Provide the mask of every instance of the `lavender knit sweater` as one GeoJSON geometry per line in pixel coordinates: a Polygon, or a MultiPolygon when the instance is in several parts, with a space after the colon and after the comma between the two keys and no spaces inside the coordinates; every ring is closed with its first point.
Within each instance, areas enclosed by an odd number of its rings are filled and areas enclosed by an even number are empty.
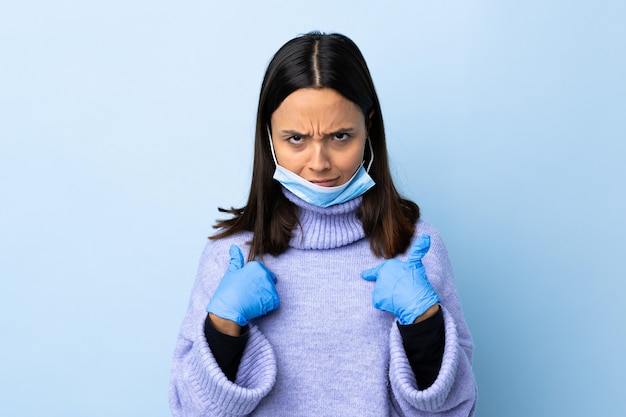
{"type": "Polygon", "coordinates": [[[234,384],[227,379],[215,361],[204,337],[205,307],[228,266],[230,244],[240,245],[246,257],[250,233],[208,242],[202,256],[189,307],[181,328],[174,356],[170,389],[170,406],[174,416],[290,416],[297,417],[316,416],[467,416],[473,414],[476,401],[476,386],[471,366],[473,343],[462,313],[446,248],[437,231],[425,222],[419,220],[414,238],[425,233],[431,235],[431,248],[423,260],[429,279],[440,297],[445,323],[445,347],[441,369],[434,385],[422,391],[417,386],[393,315],[373,308],[371,297],[374,283],[361,279],[360,271],[379,265],[383,260],[373,255],[356,214],[361,198],[327,208],[313,207],[286,191],[284,195],[300,207],[301,230],[297,229],[287,252],[277,257],[266,256],[262,262],[277,275],[277,288],[281,303],[278,309],[251,322],[249,339],[234,384]]]}

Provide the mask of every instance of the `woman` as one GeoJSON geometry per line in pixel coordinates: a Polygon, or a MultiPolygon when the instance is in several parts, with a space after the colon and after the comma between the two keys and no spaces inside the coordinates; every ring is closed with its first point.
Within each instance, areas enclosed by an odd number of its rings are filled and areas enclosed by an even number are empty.
{"type": "Polygon", "coordinates": [[[344,35],[312,33],[288,41],[271,60],[262,85],[257,116],[253,173],[248,201],[242,209],[220,210],[233,216],[217,223],[218,232],[207,243],[177,344],[172,369],[170,404],[175,416],[390,416],[466,416],[474,413],[476,390],[471,364],[473,344],[462,313],[446,248],[435,229],[420,219],[418,205],[398,196],[389,171],[382,114],[369,70],[357,46],[344,35]]]}

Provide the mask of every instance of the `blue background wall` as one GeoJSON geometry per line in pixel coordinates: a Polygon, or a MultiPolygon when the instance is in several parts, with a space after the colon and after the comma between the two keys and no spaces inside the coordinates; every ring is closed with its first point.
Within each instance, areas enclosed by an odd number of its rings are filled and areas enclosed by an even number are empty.
{"type": "Polygon", "coordinates": [[[219,207],[244,203],[249,179],[256,99],[265,67],[275,50],[294,35],[314,29],[343,32],[355,40],[367,58],[383,104],[394,174],[401,190],[420,204],[425,218],[439,228],[449,246],[466,315],[476,341],[475,370],[480,389],[479,416],[626,416],[623,398],[626,343],[624,293],[626,140],[626,3],[619,1],[388,1],[321,1],[297,5],[293,2],[125,1],[29,0],[0,4],[0,333],[0,414],[8,416],[166,416],[170,358],[203,246],[219,207]]]}

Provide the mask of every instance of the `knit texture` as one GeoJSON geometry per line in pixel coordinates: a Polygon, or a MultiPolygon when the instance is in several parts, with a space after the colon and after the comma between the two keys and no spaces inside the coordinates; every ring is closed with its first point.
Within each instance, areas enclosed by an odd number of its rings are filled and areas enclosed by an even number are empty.
{"type": "Polygon", "coordinates": [[[462,313],[446,248],[437,231],[424,221],[418,222],[414,239],[423,234],[431,235],[431,248],[423,260],[429,279],[440,297],[445,323],[445,345],[442,366],[436,381],[428,389],[420,390],[415,381],[394,316],[373,307],[371,296],[374,284],[360,278],[361,271],[379,265],[383,260],[373,255],[356,214],[361,198],[327,208],[312,207],[285,190],[286,197],[300,208],[300,227],[295,232],[288,251],[278,257],[266,256],[261,260],[276,276],[281,305],[278,309],[250,322],[250,336],[234,384],[227,379],[215,361],[204,337],[205,307],[228,266],[230,244],[240,245],[246,257],[251,234],[247,233],[208,242],[202,255],[188,310],[183,322],[174,355],[170,393],[170,404],[174,416],[342,416],[472,416],[476,401],[476,386],[471,367],[472,340],[462,313]]]}

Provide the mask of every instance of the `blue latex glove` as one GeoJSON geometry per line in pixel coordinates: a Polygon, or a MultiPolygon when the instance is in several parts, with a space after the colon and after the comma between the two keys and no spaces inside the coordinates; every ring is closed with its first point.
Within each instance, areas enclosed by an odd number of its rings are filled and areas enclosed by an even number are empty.
{"type": "Polygon", "coordinates": [[[376,282],[372,297],[374,308],[390,312],[397,316],[401,325],[411,324],[421,315],[434,305],[440,301],[438,296],[427,278],[425,268],[422,263],[423,256],[428,252],[430,245],[430,235],[421,235],[412,246],[409,251],[408,260],[404,262],[394,259],[387,260],[377,267],[366,270],[361,273],[363,279],[376,282]]]}
{"type": "Polygon", "coordinates": [[[240,247],[232,245],[229,252],[230,256],[230,263],[228,269],[207,306],[206,311],[214,314],[219,317],[234,321],[240,326],[245,326],[250,320],[266,314],[279,306],[279,298],[275,286],[276,276],[261,263],[257,261],[252,261],[244,265],[244,259],[240,247]]]}

